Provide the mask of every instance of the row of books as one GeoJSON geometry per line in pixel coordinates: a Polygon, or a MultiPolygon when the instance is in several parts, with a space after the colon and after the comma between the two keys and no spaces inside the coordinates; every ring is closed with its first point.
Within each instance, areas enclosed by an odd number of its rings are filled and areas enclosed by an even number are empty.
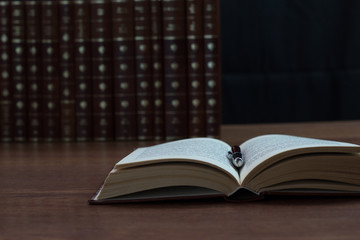
{"type": "Polygon", "coordinates": [[[98,141],[121,140],[167,140],[199,136],[215,137],[219,135],[221,116],[220,100],[221,82],[220,75],[219,0],[76,0],[72,1],[31,0],[27,1],[0,1],[0,141],[98,141]]]}

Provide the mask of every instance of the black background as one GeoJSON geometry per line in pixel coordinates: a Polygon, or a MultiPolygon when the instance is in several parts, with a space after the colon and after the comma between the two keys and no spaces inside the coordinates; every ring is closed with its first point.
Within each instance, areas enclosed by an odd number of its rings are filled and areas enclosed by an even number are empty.
{"type": "Polygon", "coordinates": [[[360,110],[358,106],[360,98],[360,1],[352,0],[221,0],[222,83],[223,123],[244,123],[333,120],[356,119],[360,118],[360,110]]]}

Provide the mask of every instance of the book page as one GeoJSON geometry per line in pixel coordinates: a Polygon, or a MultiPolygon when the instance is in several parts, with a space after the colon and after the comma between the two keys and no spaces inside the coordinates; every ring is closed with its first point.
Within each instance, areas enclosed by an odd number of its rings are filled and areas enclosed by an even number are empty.
{"type": "Polygon", "coordinates": [[[240,146],[243,156],[245,160],[245,164],[240,173],[240,177],[241,181],[257,166],[262,163],[266,160],[278,154],[288,151],[298,149],[309,148],[332,147],[360,147],[357,145],[348,143],[332,141],[316,139],[286,135],[278,135],[275,134],[271,135],[265,135],[253,138],[245,142],[240,146]]]}
{"type": "Polygon", "coordinates": [[[189,161],[203,163],[222,169],[231,174],[235,179],[239,179],[238,173],[227,158],[226,156],[231,147],[224,142],[216,139],[208,138],[190,138],[161,144],[143,148],[139,148],[116,164],[119,167],[124,167],[136,165],[140,165],[150,163],[157,161],[161,162],[179,161],[189,161]]]}

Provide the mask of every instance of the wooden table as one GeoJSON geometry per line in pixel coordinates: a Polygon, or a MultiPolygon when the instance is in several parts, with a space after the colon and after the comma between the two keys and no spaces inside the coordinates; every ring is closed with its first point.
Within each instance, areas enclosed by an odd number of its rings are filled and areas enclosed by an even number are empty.
{"type": "MultiPolygon", "coordinates": [[[[88,205],[88,199],[92,196],[116,162],[137,147],[151,145],[156,142],[112,142],[108,143],[24,143],[0,144],[0,239],[236,239],[360,239],[360,198],[291,199],[275,198],[254,202],[232,203],[215,200],[130,204],[100,206],[88,205]]],[[[223,126],[222,139],[231,144],[239,143],[250,137],[268,133],[282,133],[337,140],[349,141],[360,144],[360,121],[344,122],[275,124],[223,126]]]]}

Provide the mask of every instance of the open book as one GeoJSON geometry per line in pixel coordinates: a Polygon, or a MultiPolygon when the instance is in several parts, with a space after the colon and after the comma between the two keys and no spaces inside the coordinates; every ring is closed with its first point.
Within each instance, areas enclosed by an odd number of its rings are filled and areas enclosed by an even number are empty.
{"type": "Polygon", "coordinates": [[[300,137],[285,135],[263,135],[248,140],[240,145],[244,165],[239,169],[226,157],[232,146],[220,140],[209,138],[194,138],[170,142],[148,147],[137,149],[116,164],[97,193],[89,202],[93,204],[109,203],[127,201],[143,201],[164,199],[212,197],[224,196],[229,199],[235,199],[260,197],[269,194],[360,194],[360,146],[354,144],[300,137]]]}

